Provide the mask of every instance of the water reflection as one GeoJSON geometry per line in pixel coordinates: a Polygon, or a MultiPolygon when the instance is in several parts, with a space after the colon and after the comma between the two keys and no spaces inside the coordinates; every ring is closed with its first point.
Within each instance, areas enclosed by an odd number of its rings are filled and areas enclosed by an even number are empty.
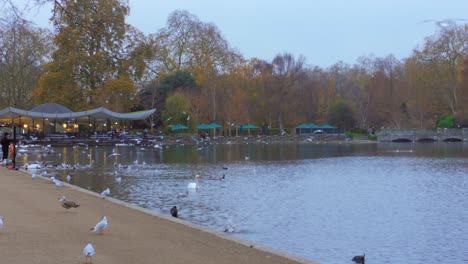
{"type": "Polygon", "coordinates": [[[213,145],[200,149],[194,146],[171,146],[160,150],[135,147],[55,148],[49,152],[31,150],[21,161],[41,160],[53,164],[71,164],[72,168],[49,171],[63,181],[67,174],[72,174],[72,183],[97,192],[110,188],[112,196],[167,215],[174,204],[178,207],[180,218],[221,231],[227,223],[232,223],[237,229],[233,235],[255,241],[324,263],[349,263],[352,256],[365,252],[369,263],[433,263],[440,261],[451,263],[465,263],[468,256],[463,244],[468,240],[468,199],[464,193],[468,186],[466,151],[466,143],[404,144],[312,144],[285,144],[213,145]],[[198,191],[188,191],[187,186],[197,174],[201,175],[198,191]],[[116,176],[123,178],[121,184],[115,181],[116,176]],[[224,173],[225,181],[219,180],[224,173]],[[83,166],[92,165],[92,170],[83,166]],[[109,157],[114,152],[120,154],[109,157]]]}

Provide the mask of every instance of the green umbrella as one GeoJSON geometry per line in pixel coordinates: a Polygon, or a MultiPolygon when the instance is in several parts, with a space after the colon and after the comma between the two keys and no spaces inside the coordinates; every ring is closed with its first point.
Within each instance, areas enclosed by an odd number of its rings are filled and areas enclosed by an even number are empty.
{"type": "Polygon", "coordinates": [[[178,125],[175,125],[171,127],[171,131],[185,130],[189,128],[188,127],[180,124],[176,124],[178,125]]]}
{"type": "Polygon", "coordinates": [[[214,123],[210,123],[212,124],[201,124],[197,126],[197,129],[210,129],[221,128],[222,126],[218,124],[214,123]]]}
{"type": "Polygon", "coordinates": [[[254,125],[248,124],[246,125],[237,126],[237,128],[240,128],[242,126],[243,129],[258,129],[259,127],[254,125]]]}

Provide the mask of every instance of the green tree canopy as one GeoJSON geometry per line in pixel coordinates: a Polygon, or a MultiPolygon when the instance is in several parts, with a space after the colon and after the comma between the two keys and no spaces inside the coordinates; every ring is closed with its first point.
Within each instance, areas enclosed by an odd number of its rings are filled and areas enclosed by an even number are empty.
{"type": "Polygon", "coordinates": [[[337,127],[348,129],[353,127],[355,123],[355,121],[353,111],[351,107],[345,102],[337,102],[330,107],[328,115],[328,122],[333,125],[337,127]]]}

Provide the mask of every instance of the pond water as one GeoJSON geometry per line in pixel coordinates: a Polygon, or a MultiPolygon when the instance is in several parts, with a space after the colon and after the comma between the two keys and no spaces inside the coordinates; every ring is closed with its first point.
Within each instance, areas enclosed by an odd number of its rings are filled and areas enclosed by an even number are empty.
{"type": "Polygon", "coordinates": [[[65,168],[49,169],[48,173],[64,180],[69,173],[72,177],[71,183],[98,192],[109,187],[113,197],[165,214],[175,205],[179,208],[180,218],[221,232],[227,224],[234,229],[233,236],[252,241],[322,263],[350,263],[354,255],[366,254],[366,263],[468,263],[468,251],[465,246],[468,240],[468,172],[468,145],[463,143],[429,143],[327,144],[301,143],[288,144],[210,145],[200,149],[195,146],[169,146],[162,149],[131,147],[60,147],[44,150],[29,148],[26,154],[17,158],[19,164],[38,160],[56,164],[69,164],[77,169],[65,168]],[[188,191],[187,186],[199,174],[197,191],[188,191]],[[116,177],[122,177],[122,183],[116,183],[116,177]],[[225,181],[220,180],[224,173],[225,181]]]}

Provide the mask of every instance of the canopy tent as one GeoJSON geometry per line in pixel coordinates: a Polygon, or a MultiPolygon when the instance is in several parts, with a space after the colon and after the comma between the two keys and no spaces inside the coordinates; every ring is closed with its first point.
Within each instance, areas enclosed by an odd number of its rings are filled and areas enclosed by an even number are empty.
{"type": "Polygon", "coordinates": [[[189,127],[180,124],[176,124],[178,125],[171,126],[171,131],[187,130],[188,128],[189,127]]]}
{"type": "Polygon", "coordinates": [[[301,124],[297,126],[296,127],[296,134],[302,134],[313,133],[315,130],[319,129],[318,126],[312,123],[308,123],[310,124],[301,124]]]}
{"type": "Polygon", "coordinates": [[[39,105],[31,109],[30,111],[34,112],[49,113],[72,113],[73,111],[66,107],[62,105],[54,103],[45,103],[40,105],[39,105]]]}
{"type": "Polygon", "coordinates": [[[325,125],[318,126],[319,129],[333,129],[337,128],[332,126],[327,124],[325,125]]]}
{"type": "Polygon", "coordinates": [[[251,124],[246,124],[248,125],[241,125],[237,126],[237,128],[248,129],[259,129],[259,127],[251,124]]]}
{"type": "Polygon", "coordinates": [[[156,109],[126,113],[117,113],[102,107],[90,110],[77,112],[69,112],[65,113],[61,112],[57,112],[53,113],[47,112],[28,111],[12,107],[8,107],[0,110],[0,119],[11,118],[23,117],[30,118],[44,118],[60,120],[61,119],[72,119],[77,118],[92,117],[96,119],[124,120],[139,120],[144,119],[148,117],[156,111],[156,109]]]}
{"type": "Polygon", "coordinates": [[[214,123],[210,123],[212,124],[201,124],[196,127],[196,128],[200,130],[207,129],[212,129],[221,128],[222,126],[218,124],[214,123]]]}
{"type": "Polygon", "coordinates": [[[323,130],[325,133],[330,134],[339,133],[338,129],[336,127],[326,124],[324,125],[318,126],[318,129],[323,130]]]}

